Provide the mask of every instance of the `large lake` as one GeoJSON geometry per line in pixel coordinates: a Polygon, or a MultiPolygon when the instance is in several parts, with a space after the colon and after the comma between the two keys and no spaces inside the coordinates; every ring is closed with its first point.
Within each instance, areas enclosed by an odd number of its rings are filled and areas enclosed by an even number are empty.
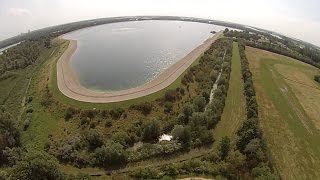
{"type": "Polygon", "coordinates": [[[78,46],[70,61],[72,68],[81,84],[85,87],[100,91],[110,91],[127,89],[141,85],[151,80],[168,67],[185,56],[191,51],[213,35],[209,32],[224,30],[225,27],[201,23],[178,21],[155,21],[150,20],[146,21],[134,21],[115,23],[102,25],[83,29],[66,34],[63,38],[77,40],[78,46]]]}

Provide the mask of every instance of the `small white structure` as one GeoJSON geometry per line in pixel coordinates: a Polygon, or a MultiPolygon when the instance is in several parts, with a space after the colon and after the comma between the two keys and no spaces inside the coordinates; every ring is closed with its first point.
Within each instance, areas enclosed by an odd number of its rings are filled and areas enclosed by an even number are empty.
{"type": "Polygon", "coordinates": [[[172,141],[170,140],[174,137],[172,135],[164,134],[160,136],[159,141],[159,142],[164,141],[172,141]]]}

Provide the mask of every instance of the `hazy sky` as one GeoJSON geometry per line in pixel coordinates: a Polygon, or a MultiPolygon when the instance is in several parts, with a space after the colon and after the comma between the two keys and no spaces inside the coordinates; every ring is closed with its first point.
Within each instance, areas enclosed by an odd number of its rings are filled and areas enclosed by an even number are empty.
{"type": "Polygon", "coordinates": [[[310,42],[320,46],[320,15],[319,11],[320,5],[320,0],[229,0],[225,1],[209,0],[0,0],[0,20],[1,24],[0,31],[0,40],[16,35],[20,33],[45,27],[69,22],[96,18],[117,16],[140,15],[170,15],[200,17],[233,22],[254,26],[278,32],[310,42]]]}

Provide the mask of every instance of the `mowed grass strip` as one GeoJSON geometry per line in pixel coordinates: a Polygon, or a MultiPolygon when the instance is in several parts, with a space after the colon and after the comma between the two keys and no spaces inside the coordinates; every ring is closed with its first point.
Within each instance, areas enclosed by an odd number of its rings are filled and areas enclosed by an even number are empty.
{"type": "MultiPolygon", "coordinates": [[[[317,179],[320,175],[320,135],[319,131],[302,105],[292,87],[284,78],[283,74],[279,73],[276,67],[280,64],[288,67],[287,70],[306,72],[309,70],[315,70],[315,68],[287,57],[264,51],[247,47],[246,52],[250,65],[250,70],[252,71],[254,84],[256,90],[259,109],[260,122],[269,151],[277,169],[283,179],[317,179]],[[297,68],[289,68],[291,67],[299,67],[297,68]]],[[[296,72],[286,72],[289,74],[296,72]]],[[[305,78],[307,76],[300,76],[305,78]]]]}
{"type": "MultiPolygon", "coordinates": [[[[219,142],[222,137],[227,136],[234,140],[236,136],[236,132],[239,128],[243,122],[245,118],[245,98],[243,92],[243,82],[241,72],[241,64],[238,43],[234,41],[233,48],[231,66],[231,70],[229,83],[229,87],[228,91],[225,105],[221,119],[214,131],[214,138],[219,142]]],[[[218,143],[214,143],[216,147],[218,143]]]]}

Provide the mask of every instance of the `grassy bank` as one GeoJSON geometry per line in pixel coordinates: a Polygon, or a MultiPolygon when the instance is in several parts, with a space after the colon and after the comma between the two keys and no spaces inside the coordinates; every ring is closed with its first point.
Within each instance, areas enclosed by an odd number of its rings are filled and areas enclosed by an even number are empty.
{"type": "Polygon", "coordinates": [[[318,140],[320,137],[319,128],[316,127],[320,120],[319,116],[314,114],[314,110],[319,112],[320,108],[319,85],[312,81],[313,75],[320,71],[308,65],[283,56],[252,48],[247,47],[246,53],[250,63],[250,68],[253,74],[253,79],[257,94],[261,126],[264,133],[267,145],[269,147],[272,158],[281,176],[285,179],[316,179],[320,175],[318,169],[320,169],[320,145],[318,140]],[[305,105],[310,103],[314,105],[311,108],[305,105]]]}
{"type": "MultiPolygon", "coordinates": [[[[227,136],[234,140],[236,136],[236,132],[242,124],[245,117],[245,99],[243,93],[243,82],[241,72],[241,65],[239,52],[238,43],[234,42],[233,45],[232,59],[231,68],[231,72],[230,76],[228,93],[225,106],[223,112],[221,119],[214,131],[214,137],[219,141],[222,137],[227,136]]],[[[219,143],[215,143],[216,147],[219,143]]]]}

